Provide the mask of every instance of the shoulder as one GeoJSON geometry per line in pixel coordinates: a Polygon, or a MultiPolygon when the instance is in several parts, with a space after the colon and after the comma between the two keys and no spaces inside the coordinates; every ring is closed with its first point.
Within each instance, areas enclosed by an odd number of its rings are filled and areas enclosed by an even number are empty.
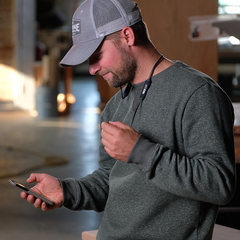
{"type": "Polygon", "coordinates": [[[154,77],[156,84],[161,84],[163,88],[165,87],[169,90],[171,90],[175,92],[176,95],[178,93],[186,95],[187,94],[191,94],[196,91],[200,88],[206,85],[210,88],[205,88],[207,89],[211,89],[223,92],[223,91],[217,83],[211,77],[204,73],[193,68],[192,67],[185,64],[180,61],[175,61],[173,65],[161,73],[155,76],[154,77]]]}
{"type": "Polygon", "coordinates": [[[203,85],[207,83],[212,84],[216,86],[217,85],[216,83],[211,77],[204,73],[180,61],[175,61],[172,70],[169,74],[171,74],[174,81],[175,80],[181,80],[181,84],[184,84],[197,87],[203,85]]]}
{"type": "Polygon", "coordinates": [[[186,105],[193,104],[195,107],[199,104],[206,105],[210,105],[217,102],[223,103],[228,106],[231,106],[231,102],[229,98],[225,92],[221,88],[212,78],[205,74],[177,60],[173,65],[161,73],[154,76],[153,81],[153,86],[150,90],[152,94],[150,95],[152,99],[160,99],[159,101],[163,102],[169,106],[173,107],[177,107],[180,109],[184,109],[186,105]]]}

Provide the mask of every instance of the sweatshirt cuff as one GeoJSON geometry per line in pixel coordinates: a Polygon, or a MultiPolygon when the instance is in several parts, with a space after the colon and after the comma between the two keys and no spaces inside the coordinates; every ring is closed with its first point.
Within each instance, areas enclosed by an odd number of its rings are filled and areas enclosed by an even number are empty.
{"type": "Polygon", "coordinates": [[[127,162],[129,163],[133,163],[137,164],[142,171],[150,159],[154,150],[156,146],[156,144],[151,142],[142,135],[140,135],[131,152],[128,158],[127,162]]]}
{"type": "Polygon", "coordinates": [[[63,199],[62,206],[63,206],[70,209],[75,209],[78,204],[79,204],[81,192],[80,188],[78,184],[76,184],[76,180],[72,178],[68,178],[68,179],[61,180],[63,179],[57,179],[60,181],[62,189],[63,195],[63,199]]]}

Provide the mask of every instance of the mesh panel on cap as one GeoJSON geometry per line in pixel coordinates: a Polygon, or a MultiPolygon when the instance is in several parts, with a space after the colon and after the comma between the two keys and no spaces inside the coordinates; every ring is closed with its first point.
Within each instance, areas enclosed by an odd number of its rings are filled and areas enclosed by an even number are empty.
{"type": "Polygon", "coordinates": [[[136,2],[129,0],[118,0],[118,1],[121,5],[122,7],[128,15],[128,19],[129,23],[130,26],[134,24],[140,20],[141,20],[142,17],[141,17],[139,9],[137,6],[136,2]]]}
{"type": "Polygon", "coordinates": [[[141,15],[136,3],[136,2],[129,0],[95,0],[93,3],[93,17],[97,31],[98,35],[98,37],[101,36],[101,37],[118,31],[127,26],[130,26],[141,20],[141,15]]]}
{"type": "Polygon", "coordinates": [[[97,29],[107,24],[108,23],[118,19],[121,18],[121,15],[118,10],[113,3],[109,0],[96,0],[93,6],[93,15],[96,26],[97,29]]]}

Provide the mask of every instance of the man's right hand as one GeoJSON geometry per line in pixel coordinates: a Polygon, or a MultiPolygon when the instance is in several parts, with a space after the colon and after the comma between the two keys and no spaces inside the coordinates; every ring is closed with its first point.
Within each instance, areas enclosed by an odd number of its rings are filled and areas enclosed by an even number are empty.
{"type": "Polygon", "coordinates": [[[35,186],[31,188],[31,190],[45,197],[54,202],[54,205],[52,206],[49,205],[39,199],[36,199],[33,195],[29,195],[25,192],[21,192],[20,196],[24,199],[27,199],[28,203],[34,204],[35,208],[40,208],[45,212],[58,208],[62,205],[63,199],[63,195],[61,185],[58,179],[54,177],[47,174],[32,173],[30,176],[27,180],[28,183],[32,183],[37,182],[35,186]]]}

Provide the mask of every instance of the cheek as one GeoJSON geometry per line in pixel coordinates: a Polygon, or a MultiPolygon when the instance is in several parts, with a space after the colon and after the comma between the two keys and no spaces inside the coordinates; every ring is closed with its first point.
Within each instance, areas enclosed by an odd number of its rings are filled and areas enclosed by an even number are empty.
{"type": "Polygon", "coordinates": [[[121,59],[118,53],[119,52],[112,52],[112,53],[108,55],[107,55],[104,59],[103,58],[101,63],[102,67],[109,69],[116,68],[118,68],[118,67],[120,63],[121,59]]]}

